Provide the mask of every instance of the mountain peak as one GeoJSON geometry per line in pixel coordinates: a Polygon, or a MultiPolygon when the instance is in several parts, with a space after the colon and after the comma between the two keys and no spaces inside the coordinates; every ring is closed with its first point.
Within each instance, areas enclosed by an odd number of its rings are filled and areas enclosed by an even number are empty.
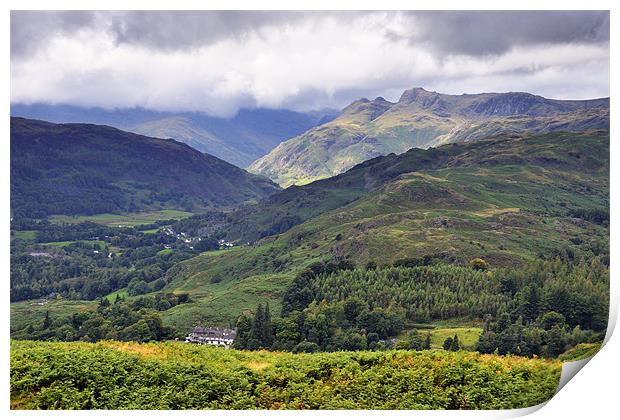
{"type": "Polygon", "coordinates": [[[433,96],[440,95],[435,92],[429,91],[421,87],[416,87],[409,89],[405,90],[401,96],[398,102],[401,103],[410,103],[415,101],[423,97],[433,96]]]}
{"type": "Polygon", "coordinates": [[[366,98],[362,98],[352,103],[343,109],[342,115],[350,117],[353,116],[357,119],[362,116],[364,121],[370,121],[380,116],[394,104],[381,97],[378,97],[371,101],[366,98]]]}

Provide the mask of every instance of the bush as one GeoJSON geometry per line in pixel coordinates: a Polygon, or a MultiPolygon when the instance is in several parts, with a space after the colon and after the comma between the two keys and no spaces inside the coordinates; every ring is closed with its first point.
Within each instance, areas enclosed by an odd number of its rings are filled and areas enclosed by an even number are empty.
{"type": "Polygon", "coordinates": [[[295,353],[315,353],[319,351],[319,347],[316,343],[312,342],[304,341],[296,345],[293,351],[295,353]]]}
{"type": "Polygon", "coordinates": [[[130,296],[136,296],[148,293],[150,292],[150,288],[148,284],[144,280],[138,279],[134,279],[129,282],[127,287],[127,291],[130,296]]]}
{"type": "Polygon", "coordinates": [[[469,267],[475,270],[482,271],[484,271],[488,269],[488,265],[486,261],[483,259],[479,258],[475,258],[468,263],[469,267]]]}

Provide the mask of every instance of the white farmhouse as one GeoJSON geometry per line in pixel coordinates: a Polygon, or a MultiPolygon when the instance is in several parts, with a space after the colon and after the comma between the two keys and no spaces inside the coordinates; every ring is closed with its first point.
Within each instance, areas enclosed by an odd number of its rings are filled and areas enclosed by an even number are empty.
{"type": "Polygon", "coordinates": [[[195,326],[186,338],[185,343],[193,343],[203,345],[209,345],[222,346],[226,348],[230,348],[236,336],[236,330],[232,329],[212,327],[207,328],[205,327],[195,326]]]}

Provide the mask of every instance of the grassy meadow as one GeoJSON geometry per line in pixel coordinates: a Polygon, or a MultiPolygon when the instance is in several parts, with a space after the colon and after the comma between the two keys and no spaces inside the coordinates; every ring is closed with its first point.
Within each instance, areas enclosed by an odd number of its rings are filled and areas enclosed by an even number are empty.
{"type": "Polygon", "coordinates": [[[78,216],[56,215],[50,216],[49,220],[54,223],[79,223],[87,221],[112,226],[127,226],[131,227],[143,224],[150,224],[160,220],[181,219],[193,215],[189,212],[170,209],[163,209],[165,210],[140,212],[123,214],[114,214],[106,213],[87,216],[78,216]]]}

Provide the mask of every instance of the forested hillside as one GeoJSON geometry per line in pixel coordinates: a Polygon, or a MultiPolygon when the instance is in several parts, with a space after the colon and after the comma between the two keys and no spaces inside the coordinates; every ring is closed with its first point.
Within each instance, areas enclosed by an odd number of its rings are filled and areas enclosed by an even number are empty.
{"type": "Polygon", "coordinates": [[[43,217],[54,214],[85,214],[131,212],[148,209],[173,208],[186,210],[236,206],[247,201],[258,200],[278,190],[277,186],[265,178],[250,174],[213,156],[201,153],[182,143],[136,135],[105,126],[82,124],[53,124],[41,121],[11,118],[11,210],[13,217],[43,217]]]}

